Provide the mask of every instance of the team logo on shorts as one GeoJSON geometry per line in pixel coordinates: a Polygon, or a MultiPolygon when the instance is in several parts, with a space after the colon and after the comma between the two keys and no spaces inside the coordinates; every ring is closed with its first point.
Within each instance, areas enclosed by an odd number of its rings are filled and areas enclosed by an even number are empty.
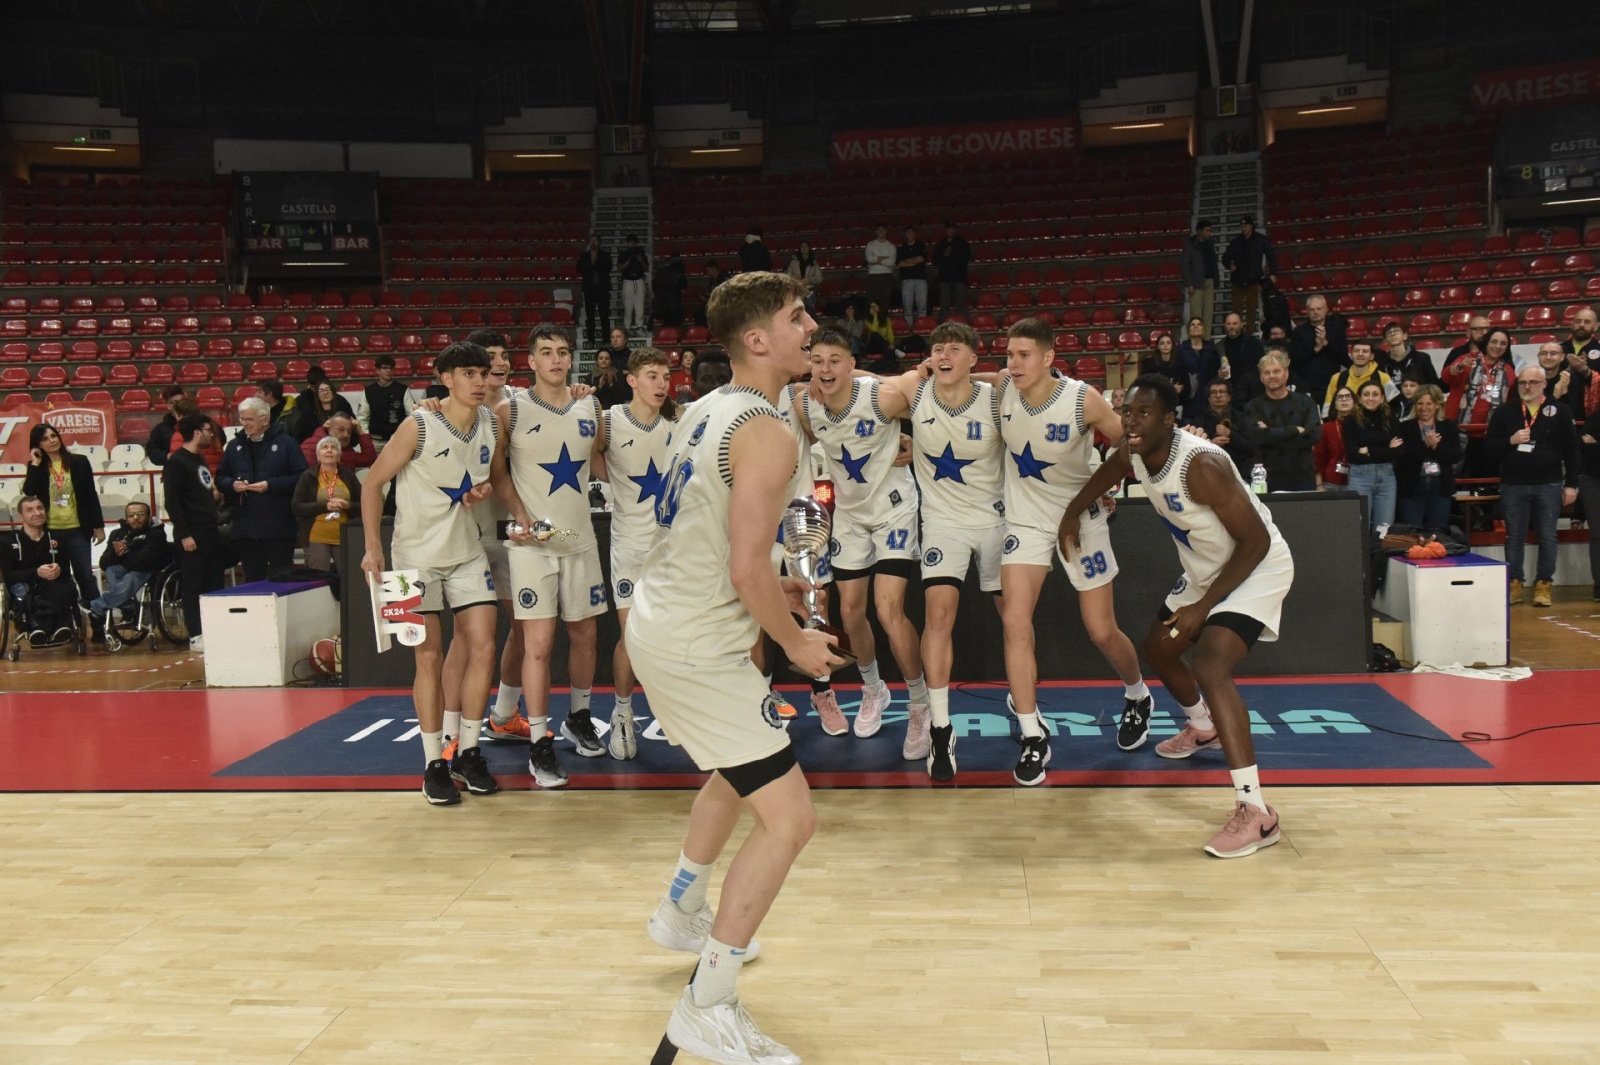
{"type": "Polygon", "coordinates": [[[534,607],[538,602],[538,596],[535,590],[525,587],[519,591],[518,597],[518,601],[521,606],[526,609],[534,607]]]}
{"type": "Polygon", "coordinates": [[[1019,539],[1014,535],[1007,535],[1003,543],[1003,553],[1008,554],[1013,553],[1020,545],[1019,539]]]}
{"type": "Polygon", "coordinates": [[[629,580],[623,579],[618,582],[617,589],[618,598],[630,598],[634,589],[633,583],[629,580]]]}
{"type": "Polygon", "coordinates": [[[830,556],[837,556],[841,551],[841,544],[835,537],[830,540],[830,556]]]}
{"type": "Polygon", "coordinates": [[[487,569],[484,572],[484,578],[487,590],[493,592],[495,588],[492,571],[487,569]]]}
{"type": "Polygon", "coordinates": [[[892,490],[889,496],[889,499],[892,506],[898,507],[902,501],[902,497],[898,490],[892,490]]]}
{"type": "Polygon", "coordinates": [[[927,550],[924,557],[924,564],[931,567],[936,566],[942,561],[943,555],[940,549],[934,547],[927,550]]]}
{"type": "Polygon", "coordinates": [[[778,704],[776,696],[769,692],[764,698],[761,709],[762,718],[770,726],[776,729],[783,729],[783,724],[777,708],[778,704]]]}
{"type": "Polygon", "coordinates": [[[1185,576],[1180,576],[1175,583],[1170,594],[1175,596],[1180,594],[1187,588],[1187,580],[1185,576]]]}

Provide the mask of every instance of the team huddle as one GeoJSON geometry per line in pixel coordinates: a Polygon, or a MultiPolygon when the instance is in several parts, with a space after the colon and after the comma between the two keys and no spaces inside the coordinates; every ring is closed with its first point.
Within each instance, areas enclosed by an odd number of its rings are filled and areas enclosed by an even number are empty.
{"type": "Polygon", "coordinates": [[[1119,416],[1094,387],[1054,373],[1051,330],[1035,318],[1011,326],[1005,374],[975,375],[978,337],[960,321],[933,330],[930,358],[914,371],[884,379],[855,370],[848,337],[817,326],[803,306],[804,285],[783,274],[738,274],[713,291],[707,317],[731,357],[732,381],[677,411],[668,397],[669,362],[655,350],[636,351],[627,369],[634,399],[602,412],[592,396],[568,387],[572,342],[560,327],[538,326],[531,336],[532,387],[509,388],[505,351],[454,344],[435,363],[450,396],[411,415],[379,457],[363,495],[367,572],[382,572],[381,486],[397,479],[392,566],[420,571],[428,638],[417,648],[416,709],[425,749],[424,795],[437,805],[499,790],[478,748],[481,738],[526,742],[535,784],[555,788],[568,781],[548,729],[550,658],[558,615],[568,628],[571,705],[560,730],[582,757],[632,758],[638,750],[632,699],[637,675],[663,733],[708,772],[669,891],[647,925],[655,942],[702,958],[668,1025],[669,1042],[716,1061],[799,1062],[790,1050],[760,1034],[734,993],[739,967],[760,952],[753,936],[816,821],[786,730],[801,720],[771,686],[769,639],[812,684],[815,721],[833,737],[852,731],[831,690],[831,673],[846,664],[829,634],[802,626],[804,581],[781,573],[781,518],[790,500],[813,492],[812,447],[817,446],[836,493],[830,553],[832,590],[864,686],[852,730],[860,738],[879,733],[889,701],[867,612],[869,593],[908,691],[904,754],[942,783],[957,779],[956,739],[948,711],[954,620],[970,567],[1002,619],[1009,702],[1021,738],[1015,781],[1037,786],[1051,758],[1050,735],[1037,707],[1033,617],[1045,578],[1058,558],[1075,590],[1087,632],[1125,687],[1117,744],[1129,752],[1146,744],[1154,699],[1140,672],[1140,652],[1186,715],[1183,730],[1154,748],[1173,760],[1221,747],[1234,784],[1233,816],[1204,846],[1214,857],[1243,857],[1280,839],[1278,814],[1263,800],[1245,705],[1233,671],[1257,640],[1275,640],[1294,567],[1283,538],[1224,450],[1175,426],[1176,393],[1165,377],[1140,377],[1119,416]],[[1182,572],[1138,648],[1117,624],[1110,587],[1119,570],[1108,527],[1115,488],[1135,476],[1174,538],[1182,572]],[[615,603],[625,634],[614,649],[615,701],[604,741],[589,711],[597,652],[595,618],[615,603]],[[604,579],[587,498],[590,475],[609,483],[613,500],[610,589],[604,579]],[[756,822],[727,872],[719,915],[706,902],[706,880],[746,806],[756,822]],[[488,707],[497,609],[513,619],[494,706],[488,707]],[[920,635],[904,610],[909,582],[921,580],[927,620],[920,635]],[[449,608],[457,637],[444,654],[437,615],[449,608]],[[911,422],[907,463],[901,420],[911,422]],[[1102,462],[1096,434],[1112,448],[1102,462]]]}

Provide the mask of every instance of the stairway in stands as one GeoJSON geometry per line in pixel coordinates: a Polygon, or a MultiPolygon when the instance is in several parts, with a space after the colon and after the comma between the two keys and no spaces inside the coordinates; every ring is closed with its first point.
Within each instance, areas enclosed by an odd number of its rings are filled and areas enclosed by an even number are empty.
{"type": "MultiPolygon", "coordinates": [[[[1248,214],[1256,218],[1258,225],[1264,227],[1261,162],[1259,152],[1235,155],[1201,157],[1196,166],[1191,230],[1200,217],[1211,219],[1219,257],[1239,230],[1238,218],[1248,214]]],[[[1231,291],[1225,268],[1219,268],[1220,276],[1216,293],[1213,322],[1207,323],[1209,336],[1221,333],[1221,322],[1231,309],[1231,291]]]]}
{"type": "MultiPolygon", "coordinates": [[[[593,193],[591,217],[591,232],[599,237],[601,246],[609,250],[613,259],[611,310],[613,323],[620,325],[623,319],[623,305],[620,260],[628,235],[637,235],[653,270],[653,200],[651,188],[596,188],[593,193]]],[[[648,342],[651,300],[647,285],[645,316],[646,329],[632,331],[630,341],[648,342]]],[[[606,345],[609,336],[592,337],[584,335],[579,343],[582,351],[591,352],[606,345]]]]}

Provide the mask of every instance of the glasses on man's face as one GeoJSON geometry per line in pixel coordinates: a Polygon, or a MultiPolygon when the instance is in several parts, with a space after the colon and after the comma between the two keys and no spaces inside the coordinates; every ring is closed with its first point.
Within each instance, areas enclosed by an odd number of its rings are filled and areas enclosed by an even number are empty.
{"type": "Polygon", "coordinates": [[[1518,382],[1519,387],[1528,388],[1537,388],[1542,389],[1545,385],[1544,380],[1522,380],[1518,382]]]}

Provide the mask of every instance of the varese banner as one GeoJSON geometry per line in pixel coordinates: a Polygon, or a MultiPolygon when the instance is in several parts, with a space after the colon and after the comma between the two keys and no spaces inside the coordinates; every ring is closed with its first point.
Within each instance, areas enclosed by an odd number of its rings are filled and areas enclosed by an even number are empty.
{"type": "Polygon", "coordinates": [[[1067,154],[1080,146],[1078,121],[1073,117],[993,123],[892,129],[839,131],[833,135],[832,162],[838,168],[925,165],[947,159],[996,159],[1067,154]]]}
{"type": "Polygon", "coordinates": [[[27,463],[29,459],[28,441],[33,426],[41,421],[54,425],[66,445],[94,445],[109,448],[117,444],[114,406],[110,400],[74,401],[53,406],[38,401],[0,409],[0,463],[27,463]]]}

